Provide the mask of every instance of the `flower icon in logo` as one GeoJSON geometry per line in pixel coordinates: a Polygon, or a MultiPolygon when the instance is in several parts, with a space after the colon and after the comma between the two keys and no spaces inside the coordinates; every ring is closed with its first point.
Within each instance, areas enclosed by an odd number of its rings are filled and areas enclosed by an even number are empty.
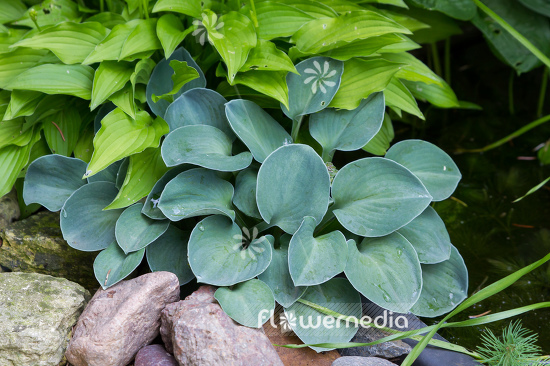
{"type": "Polygon", "coordinates": [[[322,93],[326,93],[327,91],[324,85],[331,87],[335,86],[336,84],[334,81],[325,80],[334,76],[337,72],[336,70],[329,70],[330,65],[328,61],[324,62],[323,69],[317,60],[314,60],[313,62],[315,69],[307,68],[303,71],[308,74],[315,74],[312,76],[308,77],[304,80],[304,84],[308,84],[313,81],[311,89],[314,94],[317,93],[318,87],[322,93]]]}
{"type": "Polygon", "coordinates": [[[265,236],[257,239],[258,235],[258,230],[255,226],[252,230],[252,234],[246,227],[242,227],[242,235],[238,234],[233,236],[233,238],[239,240],[240,242],[232,247],[234,251],[240,250],[240,255],[242,259],[245,259],[247,255],[253,260],[257,259],[255,253],[261,253],[265,251],[265,249],[262,244],[267,240],[265,236]]]}
{"type": "Polygon", "coordinates": [[[209,15],[203,12],[202,17],[202,21],[196,19],[191,23],[197,27],[192,33],[192,34],[201,45],[204,46],[208,33],[207,29],[209,28],[215,31],[210,32],[210,36],[216,39],[220,39],[224,37],[223,34],[218,32],[224,25],[223,21],[218,24],[216,24],[218,21],[218,15],[214,14],[209,15]]]}
{"type": "Polygon", "coordinates": [[[293,331],[293,328],[295,328],[297,324],[297,319],[294,313],[292,312],[285,313],[287,312],[280,314],[280,320],[281,332],[284,333],[288,333],[293,331]]]}

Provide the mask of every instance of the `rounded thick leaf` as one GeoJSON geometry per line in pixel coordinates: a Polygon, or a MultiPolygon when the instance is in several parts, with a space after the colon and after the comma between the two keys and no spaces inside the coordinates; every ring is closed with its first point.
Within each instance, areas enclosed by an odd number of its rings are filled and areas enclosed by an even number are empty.
{"type": "Polygon", "coordinates": [[[312,216],[319,223],[327,211],[329,199],[330,179],[328,171],[322,160],[310,146],[299,144],[292,144],[281,147],[268,156],[262,165],[258,173],[257,190],[256,196],[259,211],[264,220],[272,226],[278,226],[289,234],[294,234],[306,216],[312,216]]]}
{"type": "Polygon", "coordinates": [[[116,222],[123,210],[113,210],[103,211],[103,209],[114,199],[118,192],[114,184],[109,182],[95,182],[84,185],[73,193],[67,200],[61,210],[60,221],[61,230],[64,238],[71,247],[83,251],[97,251],[107,248],[111,243],[115,242],[115,228],[116,222]]]}
{"type": "MultiPolygon", "coordinates": [[[[313,308],[300,302],[296,302],[290,307],[285,309],[285,315],[286,323],[305,344],[330,343],[342,343],[349,342],[354,336],[358,330],[357,324],[329,316],[317,311],[313,308]]],[[[360,296],[347,279],[343,278],[334,278],[321,285],[309,287],[301,299],[329,309],[335,312],[360,319],[362,315],[362,308],[360,296]]],[[[311,347],[318,352],[330,350],[325,348],[311,347]]]]}
{"type": "Polygon", "coordinates": [[[330,103],[338,90],[344,68],[343,62],[324,57],[313,57],[299,63],[296,68],[299,74],[288,73],[286,78],[289,91],[289,101],[290,109],[281,104],[281,107],[286,116],[294,120],[300,119],[300,116],[317,112],[327,107],[330,103]]]}
{"type": "Polygon", "coordinates": [[[243,236],[240,228],[227,217],[219,215],[215,215],[206,218],[197,224],[191,234],[188,246],[188,255],[191,268],[196,277],[198,282],[219,286],[230,286],[253,278],[265,271],[271,261],[272,253],[273,237],[269,235],[259,238],[251,237],[247,238],[243,236]],[[243,245],[243,240],[249,242],[246,249],[243,245]]]}
{"type": "Polygon", "coordinates": [[[326,109],[318,113],[311,115],[309,123],[309,130],[313,138],[322,145],[324,154],[329,154],[336,150],[347,151],[351,151],[360,149],[368,143],[378,132],[382,126],[385,108],[384,97],[383,93],[377,93],[372,95],[367,99],[362,101],[358,108],[351,110],[346,110],[326,109]]]}
{"type": "Polygon", "coordinates": [[[450,156],[438,147],[428,142],[420,140],[406,140],[393,145],[386,154],[385,158],[393,160],[406,167],[420,179],[428,191],[432,196],[434,201],[441,201],[451,196],[458,184],[461,178],[461,174],[458,168],[450,156]]]}
{"type": "Polygon", "coordinates": [[[153,220],[141,214],[143,203],[138,203],[126,208],[119,218],[116,223],[115,232],[116,239],[119,245],[123,250],[125,254],[137,251],[145,247],[157,239],[168,229],[169,221],[165,220],[161,221],[157,220],[153,220]]]}
{"type": "Polygon", "coordinates": [[[435,264],[426,264],[422,265],[422,271],[423,287],[419,298],[415,305],[411,308],[411,312],[416,315],[426,317],[436,317],[448,313],[461,303],[467,297],[468,285],[468,274],[467,269],[461,256],[456,248],[452,245],[450,258],[443,262],[435,264]]]}
{"type": "Polygon", "coordinates": [[[254,168],[248,168],[243,170],[237,175],[235,183],[235,189],[233,197],[233,202],[237,208],[249,217],[253,217],[258,219],[262,219],[257,206],[256,197],[257,177],[258,171],[254,168]]]}
{"type": "Polygon", "coordinates": [[[241,99],[237,99],[227,103],[225,111],[232,129],[245,144],[249,149],[256,160],[261,163],[274,151],[278,148],[284,145],[292,142],[292,138],[281,125],[259,106],[253,102],[241,99]]]}
{"type": "Polygon", "coordinates": [[[87,182],[81,179],[86,170],[86,163],[81,160],[58,155],[48,155],[36,159],[28,168],[25,178],[23,193],[23,197],[26,204],[38,203],[45,207],[51,211],[57,211],[61,209],[66,201],[74,191],[78,189],[87,182]]]}
{"type": "Polygon", "coordinates": [[[199,78],[186,83],[174,97],[177,98],[185,92],[194,88],[204,88],[206,85],[206,80],[201,70],[189,53],[183,48],[177,48],[168,59],[164,59],[159,62],[153,71],[146,90],[147,102],[151,110],[159,117],[164,117],[166,110],[170,104],[167,100],[161,99],[155,103],[152,99],[153,94],[158,96],[163,95],[171,91],[173,87],[173,83],[172,76],[174,71],[170,65],[170,60],[186,61],[188,65],[196,69],[199,74],[199,78]]]}
{"type": "Polygon", "coordinates": [[[178,221],[190,217],[200,216],[214,214],[224,214],[234,220],[235,214],[232,209],[231,202],[233,194],[233,186],[228,182],[219,178],[215,172],[206,169],[196,168],[181,173],[166,185],[159,199],[158,207],[166,217],[173,221],[178,221]]]}
{"type": "Polygon", "coordinates": [[[190,268],[187,256],[188,247],[189,233],[170,225],[165,233],[152,243],[147,246],[146,251],[146,256],[149,267],[153,272],[160,271],[167,271],[176,274],[179,280],[180,286],[189,282],[195,277],[190,268]]]}
{"type": "Polygon", "coordinates": [[[316,238],[313,235],[316,225],[315,218],[307,216],[304,220],[299,228],[291,239],[288,253],[290,273],[293,281],[296,286],[309,286],[321,284],[343,271],[346,265],[348,252],[346,239],[342,233],[338,231],[334,231],[316,238]]]}
{"type": "Polygon", "coordinates": [[[233,141],[235,136],[227,120],[225,113],[225,105],[228,101],[218,93],[212,90],[203,88],[196,88],[185,92],[175,100],[167,109],[164,118],[170,127],[170,131],[174,131],[177,128],[190,125],[209,125],[217,128],[224,132],[233,141]]]}
{"type": "Polygon", "coordinates": [[[230,138],[218,128],[206,125],[194,125],[181,127],[171,132],[166,138],[162,146],[162,156],[167,166],[174,166],[186,163],[191,164],[218,171],[236,171],[244,169],[250,165],[252,161],[252,155],[248,152],[243,152],[235,156],[231,155],[232,149],[232,142],[230,138]]]}
{"type": "Polygon", "coordinates": [[[145,200],[144,205],[142,211],[143,214],[152,219],[159,220],[163,220],[167,218],[162,212],[158,206],[162,192],[168,182],[175,178],[176,176],[184,171],[189,169],[189,166],[183,165],[172,169],[167,172],[157,181],[145,200]]]}
{"type": "Polygon", "coordinates": [[[401,313],[407,313],[419,298],[422,287],[422,271],[416,252],[410,243],[401,235],[397,233],[393,233],[387,236],[379,238],[365,238],[358,246],[354,241],[349,241],[349,253],[345,271],[346,276],[355,288],[371,301],[385,309],[401,313]]]}
{"type": "Polygon", "coordinates": [[[269,314],[275,309],[275,302],[273,294],[270,288],[260,280],[253,279],[238,284],[231,288],[223,287],[216,290],[214,296],[226,314],[238,323],[242,325],[254,328],[261,328],[263,324],[269,319],[269,314]]]}
{"type": "Polygon", "coordinates": [[[129,254],[125,254],[116,242],[112,242],[108,247],[98,254],[93,264],[94,272],[96,278],[104,290],[111,287],[125,278],[133,272],[141,262],[144,256],[145,248],[129,254]]]}
{"type": "Polygon", "coordinates": [[[415,217],[421,214],[429,204],[432,198],[420,180],[408,170],[399,164],[387,159],[374,157],[361,159],[346,165],[338,172],[333,181],[332,194],[335,204],[333,211],[339,222],[348,230],[355,234],[368,237],[377,237],[389,234],[412,221],[415,217]]]}
{"type": "Polygon", "coordinates": [[[289,307],[304,294],[307,287],[295,286],[289,271],[289,264],[288,254],[289,242],[291,238],[289,234],[283,234],[279,240],[280,243],[278,248],[273,249],[272,260],[267,269],[257,277],[267,284],[273,292],[275,300],[284,307],[289,307]]]}
{"type": "Polygon", "coordinates": [[[418,255],[420,263],[427,264],[433,264],[448,260],[451,252],[451,246],[450,238],[444,223],[437,213],[432,207],[428,206],[422,214],[418,216],[408,224],[397,231],[406,238],[414,247],[418,255]]]}

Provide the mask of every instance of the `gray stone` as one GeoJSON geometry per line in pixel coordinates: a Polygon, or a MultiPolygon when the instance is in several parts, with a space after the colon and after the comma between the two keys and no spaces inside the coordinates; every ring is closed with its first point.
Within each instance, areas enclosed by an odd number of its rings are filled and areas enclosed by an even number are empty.
{"type": "Polygon", "coordinates": [[[277,353],[262,329],[255,329],[239,325],[226,315],[214,298],[215,287],[203,286],[183,301],[168,305],[162,313],[161,335],[168,351],[173,353],[180,365],[191,366],[284,366],[277,353]]]}
{"type": "MultiPolygon", "coordinates": [[[[371,346],[348,348],[339,350],[342,356],[378,357],[389,359],[396,358],[409,353],[412,349],[411,346],[400,340],[385,342],[371,346]]],[[[369,343],[391,335],[390,333],[387,333],[375,328],[360,328],[357,333],[351,341],[351,342],[364,343],[369,343]]]]}
{"type": "Polygon", "coordinates": [[[70,336],[70,332],[91,296],[88,291],[79,285],[64,279],[45,275],[30,273],[12,273],[0,273],[0,366],[57,366],[61,361],[70,336]]]}
{"type": "Polygon", "coordinates": [[[0,198],[0,231],[6,228],[11,223],[16,220],[20,217],[20,210],[17,199],[17,194],[15,190],[14,190],[0,198]]]}
{"type": "Polygon", "coordinates": [[[179,280],[175,274],[168,272],[156,272],[143,275],[131,280],[123,281],[105,290],[98,290],[80,317],[73,331],[73,336],[65,354],[68,361],[75,366],[126,366],[136,355],[139,350],[153,341],[159,333],[161,311],[168,304],[179,300],[180,293],[179,280]]]}
{"type": "Polygon", "coordinates": [[[156,344],[154,345],[150,345],[143,348],[137,353],[134,363],[134,366],[179,366],[175,358],[169,353],[165,350],[163,346],[156,344]]]}
{"type": "Polygon", "coordinates": [[[336,359],[331,366],[395,366],[397,365],[384,359],[373,357],[348,356],[347,356],[336,359]]]}
{"type": "Polygon", "coordinates": [[[2,233],[0,230],[0,239],[3,243],[0,247],[0,265],[14,272],[32,272],[45,274],[68,279],[81,285],[90,290],[97,290],[98,284],[93,273],[93,263],[96,253],[84,252],[72,248],[64,241],[59,225],[59,213],[41,212],[24,220],[18,221],[10,225],[2,233]]]}

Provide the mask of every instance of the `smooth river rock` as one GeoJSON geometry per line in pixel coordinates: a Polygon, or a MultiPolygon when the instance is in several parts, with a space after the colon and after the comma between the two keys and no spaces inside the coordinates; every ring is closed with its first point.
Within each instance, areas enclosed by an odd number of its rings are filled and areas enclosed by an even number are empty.
{"type": "Polygon", "coordinates": [[[169,353],[165,349],[162,345],[155,344],[146,346],[140,350],[137,354],[134,362],[134,366],[179,366],[175,358],[169,353]]]}
{"type": "Polygon", "coordinates": [[[347,356],[338,359],[333,362],[331,366],[395,366],[397,365],[384,359],[373,357],[348,356],[347,356]]]}

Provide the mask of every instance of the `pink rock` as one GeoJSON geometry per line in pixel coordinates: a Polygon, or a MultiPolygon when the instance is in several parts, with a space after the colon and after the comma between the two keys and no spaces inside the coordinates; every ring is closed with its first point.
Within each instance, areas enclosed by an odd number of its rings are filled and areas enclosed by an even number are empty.
{"type": "Polygon", "coordinates": [[[167,304],[172,303],[179,300],[179,281],[175,274],[168,272],[155,272],[127,281],[122,281],[116,285],[106,290],[98,290],[80,317],[74,329],[72,338],[66,352],[66,358],[73,366],[125,366],[130,363],[140,349],[149,344],[159,334],[160,320],[160,314],[167,304]]]}
{"type": "Polygon", "coordinates": [[[156,344],[152,345],[146,346],[140,350],[137,354],[134,362],[134,366],[179,366],[177,362],[174,357],[165,350],[163,346],[156,344]]]}
{"type": "Polygon", "coordinates": [[[161,335],[168,351],[173,353],[180,365],[193,366],[283,366],[282,362],[262,329],[255,329],[239,325],[226,315],[214,298],[215,287],[203,286],[184,300],[166,306],[162,313],[161,335]]]}

